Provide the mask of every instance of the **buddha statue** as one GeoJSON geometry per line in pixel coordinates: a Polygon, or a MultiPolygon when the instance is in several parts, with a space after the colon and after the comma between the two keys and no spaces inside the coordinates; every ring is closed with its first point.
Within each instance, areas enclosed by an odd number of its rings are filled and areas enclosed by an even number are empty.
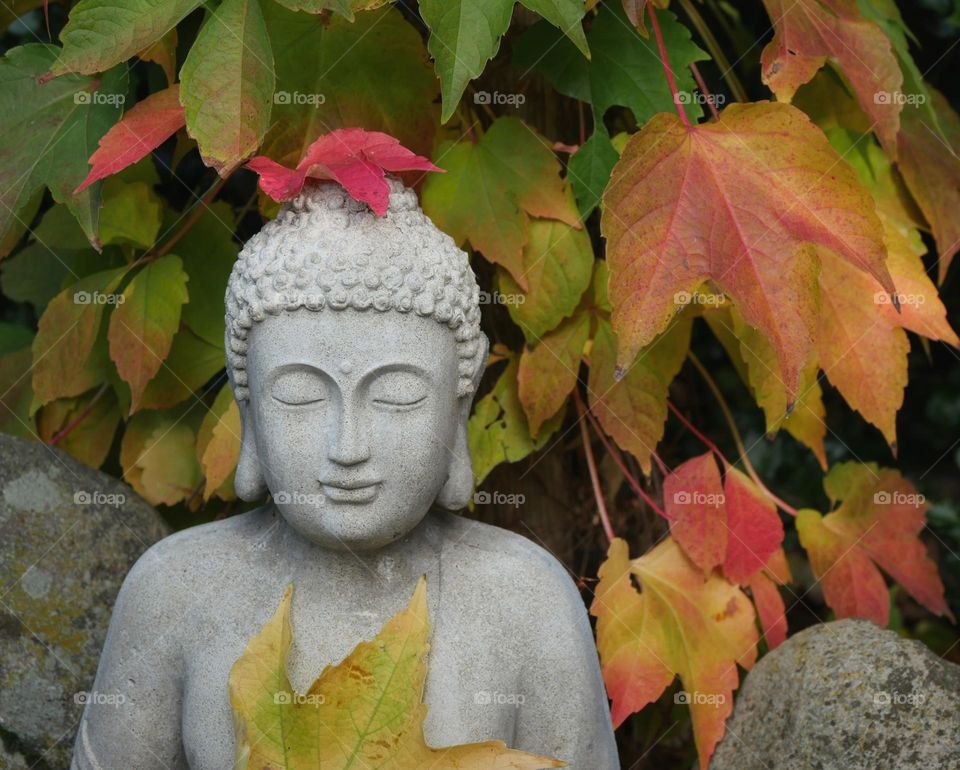
{"type": "Polygon", "coordinates": [[[619,768],[611,722],[588,617],[576,586],[558,561],[523,536],[451,514],[469,504],[473,483],[467,436],[468,413],[486,362],[487,341],[480,329],[479,291],[466,255],[420,211],[415,193],[392,180],[388,214],[380,218],[333,183],[312,183],[244,246],[232,273],[226,295],[227,372],[242,418],[242,445],[235,481],[237,496],[253,502],[270,494],[270,502],[247,513],[182,531],[152,546],[132,568],[116,601],[96,680],[77,735],[72,770],[226,770],[234,764],[235,737],[227,686],[231,667],[276,609],[287,585],[294,584],[288,676],[298,692],[305,692],[325,667],[339,662],[360,642],[375,637],[386,621],[407,605],[420,577],[425,575],[432,630],[424,734],[432,747],[498,739],[513,748],[558,758],[579,770],[619,768]]]}

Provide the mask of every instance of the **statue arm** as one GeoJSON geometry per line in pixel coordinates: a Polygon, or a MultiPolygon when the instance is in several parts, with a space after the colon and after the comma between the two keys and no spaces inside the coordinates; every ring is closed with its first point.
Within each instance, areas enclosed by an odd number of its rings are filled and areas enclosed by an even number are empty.
{"type": "Polygon", "coordinates": [[[535,592],[543,594],[531,606],[538,607],[530,633],[534,637],[522,680],[524,700],[519,710],[517,747],[563,759],[572,770],[619,770],[620,766],[610,715],[608,702],[599,666],[598,656],[587,612],[576,586],[559,563],[550,557],[550,566],[535,592]]]}
{"type": "Polygon", "coordinates": [[[93,687],[89,693],[76,740],[71,770],[116,770],[121,767],[142,770],[175,770],[186,767],[181,740],[182,660],[177,632],[178,614],[172,610],[172,597],[160,590],[161,586],[169,587],[169,577],[161,574],[171,569],[162,557],[162,541],[142,556],[127,576],[116,601],[93,687]]]}

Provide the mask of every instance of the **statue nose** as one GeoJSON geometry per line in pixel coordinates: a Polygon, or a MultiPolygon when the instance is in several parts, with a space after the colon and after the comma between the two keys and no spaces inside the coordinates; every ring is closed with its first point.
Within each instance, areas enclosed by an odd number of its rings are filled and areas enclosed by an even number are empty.
{"type": "Polygon", "coordinates": [[[328,451],[328,456],[331,461],[337,464],[346,466],[359,464],[369,459],[370,455],[369,441],[363,426],[354,410],[348,406],[344,410],[339,423],[336,427],[328,451]]]}

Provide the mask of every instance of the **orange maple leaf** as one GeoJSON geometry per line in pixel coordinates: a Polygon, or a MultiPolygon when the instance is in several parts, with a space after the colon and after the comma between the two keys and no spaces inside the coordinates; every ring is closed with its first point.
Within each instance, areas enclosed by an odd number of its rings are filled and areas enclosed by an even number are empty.
{"type": "Polygon", "coordinates": [[[762,102],[728,107],[717,121],[686,128],[675,115],[659,114],[628,141],[605,194],[601,229],[608,240],[609,286],[614,325],[620,337],[619,364],[625,367],[686,303],[676,297],[688,297],[708,278],[733,299],[746,322],[763,333],[774,347],[791,404],[795,400],[802,371],[816,338],[818,246],[828,249],[859,270],[871,274],[890,295],[896,290],[885,264],[883,233],[871,196],[821,133],[802,112],[786,104],[762,102]]]}

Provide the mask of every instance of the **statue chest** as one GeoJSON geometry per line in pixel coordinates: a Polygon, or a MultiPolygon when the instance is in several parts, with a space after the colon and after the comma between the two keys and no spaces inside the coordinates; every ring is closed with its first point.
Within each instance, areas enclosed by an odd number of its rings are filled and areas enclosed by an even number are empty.
{"type": "MultiPolygon", "coordinates": [[[[513,743],[519,711],[521,663],[511,642],[510,628],[500,627],[496,619],[465,611],[451,594],[441,598],[436,591],[429,605],[433,627],[427,683],[424,699],[429,708],[424,729],[428,744],[440,746],[492,739],[513,743]]],[[[185,679],[183,686],[182,732],[184,751],[191,770],[224,770],[234,765],[234,727],[227,693],[230,670],[251,636],[258,632],[265,618],[241,601],[234,612],[214,620],[197,617],[188,622],[197,626],[185,651],[185,679]]],[[[287,662],[287,674],[296,692],[304,693],[325,666],[341,661],[359,641],[373,638],[387,619],[406,603],[397,596],[370,597],[359,605],[329,591],[319,592],[303,586],[295,593],[292,611],[293,643],[287,662]]],[[[267,596],[283,593],[278,583],[278,592],[264,586],[265,606],[272,606],[267,596]]]]}

